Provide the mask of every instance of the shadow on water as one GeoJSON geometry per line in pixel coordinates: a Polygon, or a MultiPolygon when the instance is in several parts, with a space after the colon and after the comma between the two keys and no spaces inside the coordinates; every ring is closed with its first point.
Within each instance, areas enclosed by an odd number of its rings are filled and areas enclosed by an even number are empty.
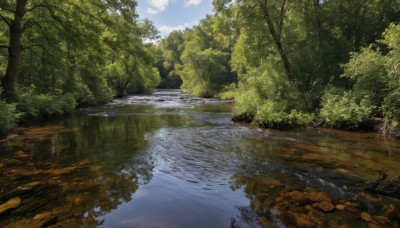
{"type": "Polygon", "coordinates": [[[378,172],[385,172],[392,176],[400,175],[400,147],[398,141],[368,133],[345,132],[326,129],[308,129],[286,132],[261,129],[250,126],[232,124],[230,120],[232,104],[221,100],[195,98],[175,90],[161,90],[152,95],[134,96],[118,100],[107,105],[82,109],[75,116],[62,120],[18,130],[0,142],[0,227],[75,227],[79,226],[128,227],[338,227],[399,227],[399,200],[365,191],[365,182],[376,178],[378,172]]]}

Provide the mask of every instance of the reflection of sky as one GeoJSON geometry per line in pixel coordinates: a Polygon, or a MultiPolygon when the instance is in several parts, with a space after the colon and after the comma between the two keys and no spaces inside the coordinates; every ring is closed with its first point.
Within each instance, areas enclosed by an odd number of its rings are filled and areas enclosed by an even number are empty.
{"type": "Polygon", "coordinates": [[[180,180],[167,174],[160,172],[153,177],[149,184],[141,186],[133,195],[133,201],[121,204],[113,213],[108,214],[101,218],[105,220],[104,227],[164,227],[228,227],[231,221],[231,217],[237,214],[236,206],[240,206],[249,205],[249,201],[241,189],[234,192],[227,186],[216,191],[205,191],[196,184],[180,179],[180,180]]]}
{"type": "Polygon", "coordinates": [[[173,30],[181,30],[186,27],[190,27],[196,24],[203,18],[208,14],[212,14],[212,0],[138,0],[138,12],[141,18],[148,18],[154,22],[163,37],[169,34],[173,30]]]}
{"type": "MultiPolygon", "coordinates": [[[[132,201],[120,205],[117,209],[101,218],[105,220],[104,227],[212,227],[229,227],[232,217],[235,218],[238,213],[237,207],[249,206],[250,202],[241,188],[234,191],[231,188],[231,175],[234,175],[235,166],[230,169],[225,169],[227,165],[226,159],[232,155],[228,153],[223,153],[218,156],[215,150],[199,151],[195,148],[206,146],[199,142],[195,135],[202,137],[206,133],[213,138],[208,128],[201,127],[197,128],[175,128],[165,127],[158,130],[153,134],[149,135],[150,146],[147,154],[155,166],[152,172],[152,178],[149,183],[139,186],[138,190],[132,195],[132,201]],[[209,157],[214,153],[214,160],[209,157]]],[[[221,140],[222,144],[230,143],[221,140]]]]}

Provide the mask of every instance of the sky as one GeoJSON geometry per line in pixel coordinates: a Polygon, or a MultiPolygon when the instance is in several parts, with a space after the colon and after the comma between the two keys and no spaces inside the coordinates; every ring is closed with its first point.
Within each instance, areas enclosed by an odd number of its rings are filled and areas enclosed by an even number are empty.
{"type": "Polygon", "coordinates": [[[167,36],[171,31],[176,30],[182,30],[187,27],[191,27],[199,22],[203,18],[208,14],[212,14],[212,0],[138,0],[138,6],[137,10],[141,18],[147,18],[154,22],[155,26],[157,27],[160,32],[161,37],[167,36]]]}

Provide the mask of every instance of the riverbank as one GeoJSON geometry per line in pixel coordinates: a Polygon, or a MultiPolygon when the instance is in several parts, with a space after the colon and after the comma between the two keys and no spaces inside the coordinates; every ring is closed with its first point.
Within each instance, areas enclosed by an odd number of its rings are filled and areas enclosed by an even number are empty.
{"type": "Polygon", "coordinates": [[[357,125],[345,125],[337,126],[328,124],[322,120],[316,120],[311,123],[302,125],[292,125],[288,123],[282,122],[272,125],[267,124],[260,122],[255,119],[255,115],[248,113],[244,113],[240,114],[237,114],[232,117],[232,122],[237,122],[250,124],[254,124],[260,127],[265,128],[269,128],[279,130],[291,130],[291,129],[308,127],[317,128],[329,128],[348,131],[357,132],[377,132],[383,135],[389,135],[396,138],[400,138],[400,125],[396,123],[389,124],[385,122],[385,120],[381,118],[372,118],[368,120],[357,125]]]}

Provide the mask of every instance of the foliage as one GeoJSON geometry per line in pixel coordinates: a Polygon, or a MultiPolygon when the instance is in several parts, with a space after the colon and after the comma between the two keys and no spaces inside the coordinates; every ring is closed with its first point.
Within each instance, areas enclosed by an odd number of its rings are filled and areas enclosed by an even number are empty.
{"type": "Polygon", "coordinates": [[[19,92],[17,107],[18,111],[22,113],[22,117],[25,119],[39,118],[67,114],[73,112],[76,106],[76,102],[72,94],[60,94],[56,95],[48,94],[36,94],[32,89],[24,92],[19,92]]]}
{"type": "MultiPolygon", "coordinates": [[[[219,28],[219,35],[229,44],[232,40],[223,36],[229,33],[233,38],[230,66],[239,76],[236,99],[237,111],[241,113],[250,113],[255,115],[255,119],[273,127],[283,121],[290,125],[310,122],[312,117],[311,113],[319,113],[331,125],[341,125],[345,124],[356,125],[372,116],[380,116],[395,113],[394,109],[389,110],[390,105],[381,105],[386,101],[396,106],[395,84],[389,76],[393,70],[386,68],[390,60],[381,53],[386,52],[386,47],[375,42],[381,38],[381,34],[391,22],[398,22],[400,5],[398,1],[303,1],[272,0],[262,1],[251,0],[245,1],[223,0],[225,1],[213,1],[215,12],[218,19],[214,26],[219,28]],[[228,24],[229,30],[222,26],[228,24]],[[337,91],[330,91],[330,86],[337,91]],[[393,91],[393,96],[387,96],[393,91]]],[[[385,37],[391,36],[392,44],[398,43],[398,32],[385,32],[385,37]]],[[[394,48],[386,44],[392,54],[394,48]]]]}
{"type": "Polygon", "coordinates": [[[37,0],[33,1],[17,0],[0,2],[0,72],[1,86],[4,90],[3,97],[9,102],[16,101],[18,110],[24,112],[24,118],[33,118],[57,115],[71,112],[78,105],[93,105],[110,101],[115,96],[123,96],[130,93],[137,93],[150,92],[159,84],[159,74],[154,70],[155,62],[152,50],[154,45],[145,42],[158,39],[158,32],[152,23],[146,19],[141,21],[136,12],[137,0],[110,0],[106,1],[96,0],[77,1],[73,0],[59,1],[37,0]]]}
{"type": "Polygon", "coordinates": [[[214,18],[211,15],[202,20],[198,26],[196,26],[191,30],[186,31],[185,36],[185,45],[181,57],[182,65],[174,66],[178,69],[178,73],[182,79],[183,83],[181,89],[186,92],[189,92],[195,95],[205,97],[211,97],[216,96],[221,92],[224,87],[236,81],[236,74],[231,72],[229,64],[230,58],[230,53],[228,49],[224,48],[214,36],[215,33],[213,29],[214,18]]]}
{"type": "Polygon", "coordinates": [[[9,104],[2,100],[0,100],[0,134],[3,134],[15,127],[20,117],[20,114],[17,112],[15,104],[9,104]]]}
{"type": "Polygon", "coordinates": [[[233,99],[238,96],[239,91],[238,91],[236,83],[233,83],[229,85],[224,87],[222,90],[217,96],[222,99],[225,100],[233,99]]]}
{"type": "Polygon", "coordinates": [[[370,116],[374,108],[369,101],[368,97],[363,98],[360,100],[355,97],[351,92],[347,92],[331,90],[327,90],[327,91],[322,98],[322,102],[323,106],[320,111],[320,117],[324,119],[326,123],[332,126],[351,128],[357,127],[359,123],[365,122],[370,116]]]}
{"type": "Polygon", "coordinates": [[[385,56],[378,48],[371,46],[362,49],[358,53],[352,53],[350,61],[343,66],[344,70],[343,77],[351,79],[353,83],[350,91],[339,93],[326,93],[322,100],[323,107],[320,114],[329,124],[336,125],[356,125],[366,120],[370,117],[379,117],[384,116],[387,121],[398,121],[400,116],[399,110],[400,108],[400,89],[398,69],[400,55],[398,41],[399,26],[391,25],[384,33],[384,39],[379,42],[386,45],[388,52],[385,56]]]}
{"type": "Polygon", "coordinates": [[[314,115],[307,113],[303,113],[292,108],[289,113],[287,110],[287,105],[284,101],[282,102],[274,102],[269,100],[264,102],[262,106],[258,108],[256,114],[258,122],[259,120],[262,124],[266,124],[269,127],[276,128],[280,128],[281,125],[292,127],[299,125],[309,124],[314,118],[314,115]]]}
{"type": "Polygon", "coordinates": [[[386,96],[389,89],[389,81],[388,74],[385,66],[387,59],[381,55],[380,50],[372,50],[372,46],[367,48],[364,48],[359,52],[351,54],[351,58],[349,62],[344,65],[344,73],[342,76],[350,79],[354,82],[352,90],[353,95],[358,98],[367,97],[372,105],[377,105],[381,104],[386,96]]]}
{"type": "Polygon", "coordinates": [[[382,42],[388,46],[390,50],[387,56],[387,62],[386,66],[387,68],[389,81],[388,84],[389,89],[388,94],[385,98],[383,104],[382,108],[385,115],[389,120],[400,122],[400,71],[399,73],[400,65],[400,25],[396,25],[392,24],[384,33],[384,39],[382,42]]]}

